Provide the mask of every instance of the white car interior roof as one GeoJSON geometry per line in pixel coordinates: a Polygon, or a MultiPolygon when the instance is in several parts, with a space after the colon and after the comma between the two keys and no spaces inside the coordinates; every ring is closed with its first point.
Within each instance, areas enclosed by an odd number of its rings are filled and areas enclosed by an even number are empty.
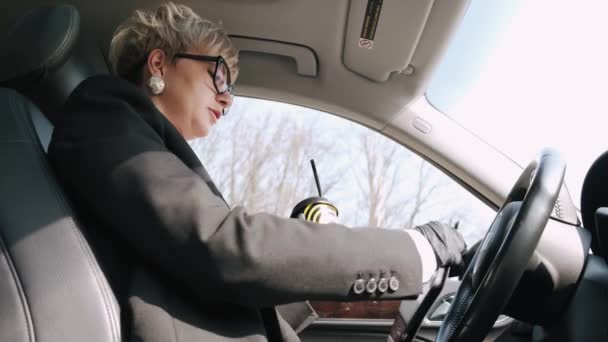
{"type": "MultiPolygon", "coordinates": [[[[275,100],[323,110],[343,116],[379,130],[383,128],[416,98],[423,94],[435,69],[466,10],[468,0],[305,0],[200,0],[196,1],[175,1],[190,6],[203,17],[220,22],[241,50],[240,75],[235,87],[238,95],[275,100]]],[[[159,3],[141,0],[99,2],[91,0],[74,0],[69,2],[78,8],[86,41],[105,54],[115,28],[137,8],[153,8],[159,3]]],[[[0,13],[1,30],[8,30],[16,20],[30,10],[50,2],[37,0],[14,1],[0,13]]]]}

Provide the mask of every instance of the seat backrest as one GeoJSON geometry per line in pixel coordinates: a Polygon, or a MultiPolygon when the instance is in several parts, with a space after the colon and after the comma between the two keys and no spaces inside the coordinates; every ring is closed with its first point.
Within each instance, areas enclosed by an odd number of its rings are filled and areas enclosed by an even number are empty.
{"type": "MultiPolygon", "coordinates": [[[[20,342],[25,341],[49,342],[80,341],[112,342],[121,340],[119,307],[112,291],[77,223],[61,189],[54,177],[46,159],[45,150],[52,132],[52,126],[37,106],[24,96],[13,89],[0,88],[0,341],[20,342]]],[[[9,35],[6,51],[0,58],[0,85],[12,86],[35,100],[45,99],[41,104],[57,108],[82,78],[66,80],[71,51],[77,37],[79,24],[78,13],[74,7],[65,5],[43,7],[26,15],[9,35]],[[40,51],[36,58],[23,58],[24,65],[9,61],[25,51],[40,51]],[[44,39],[33,39],[26,45],[28,35],[33,37],[38,30],[44,39]],[[59,93],[50,92],[50,88],[63,88],[59,93]],[[38,48],[35,44],[43,44],[45,48],[38,48]],[[63,80],[53,86],[53,80],[63,80]]]]}
{"type": "Polygon", "coordinates": [[[581,214],[584,227],[590,231],[592,235],[592,250],[595,255],[599,255],[608,258],[608,227],[598,225],[596,221],[596,212],[599,208],[608,207],[608,152],[605,152],[597,158],[591,166],[586,174],[581,192],[581,214]]]}
{"type": "Polygon", "coordinates": [[[120,341],[120,323],[118,306],[113,294],[76,222],[62,192],[50,170],[32,123],[31,116],[38,108],[12,89],[0,89],[0,304],[0,341],[36,341],[40,342],[79,341],[120,341]]]}

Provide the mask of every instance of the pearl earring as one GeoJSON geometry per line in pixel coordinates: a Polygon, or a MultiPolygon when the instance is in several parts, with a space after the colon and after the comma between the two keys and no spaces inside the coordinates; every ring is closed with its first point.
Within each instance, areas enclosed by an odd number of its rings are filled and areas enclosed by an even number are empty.
{"type": "Polygon", "coordinates": [[[153,95],[159,95],[164,91],[165,87],[165,82],[163,78],[159,76],[155,75],[152,75],[148,80],[147,85],[153,95]]]}

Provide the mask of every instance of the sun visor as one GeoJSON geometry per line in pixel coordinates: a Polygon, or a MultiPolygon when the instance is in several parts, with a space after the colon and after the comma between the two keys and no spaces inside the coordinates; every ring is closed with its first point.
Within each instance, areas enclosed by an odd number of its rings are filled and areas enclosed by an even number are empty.
{"type": "Polygon", "coordinates": [[[414,72],[409,65],[427,20],[433,4],[433,0],[369,0],[365,1],[352,1],[350,6],[345,41],[343,60],[346,67],[353,72],[377,82],[386,82],[392,72],[409,73],[414,72]]]}

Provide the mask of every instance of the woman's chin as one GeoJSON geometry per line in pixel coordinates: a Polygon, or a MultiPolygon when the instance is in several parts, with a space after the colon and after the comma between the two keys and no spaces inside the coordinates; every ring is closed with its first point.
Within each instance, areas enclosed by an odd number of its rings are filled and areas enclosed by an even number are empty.
{"type": "Polygon", "coordinates": [[[211,125],[207,126],[202,126],[195,132],[197,137],[202,138],[206,137],[209,133],[211,128],[211,125]]]}
{"type": "Polygon", "coordinates": [[[190,126],[190,130],[193,136],[200,138],[206,137],[209,133],[213,124],[212,122],[193,121],[190,126]]]}

